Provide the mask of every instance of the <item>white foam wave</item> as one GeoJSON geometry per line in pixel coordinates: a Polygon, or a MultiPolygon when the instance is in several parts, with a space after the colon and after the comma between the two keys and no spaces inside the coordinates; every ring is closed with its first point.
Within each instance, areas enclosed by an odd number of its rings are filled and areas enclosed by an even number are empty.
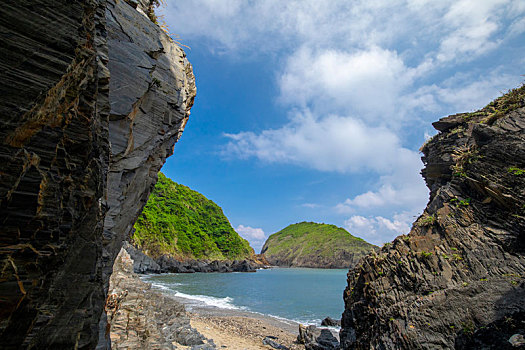
{"type": "Polygon", "coordinates": [[[173,296],[178,297],[191,300],[191,301],[195,301],[199,304],[204,304],[204,305],[223,309],[227,309],[246,310],[246,308],[237,306],[233,304],[233,299],[229,297],[220,298],[216,297],[207,296],[201,295],[191,295],[183,293],[177,291],[173,296]]]}
{"type": "Polygon", "coordinates": [[[150,282],[152,286],[153,287],[157,289],[159,289],[164,291],[168,291],[172,290],[170,288],[166,286],[161,284],[155,283],[150,282]]]}

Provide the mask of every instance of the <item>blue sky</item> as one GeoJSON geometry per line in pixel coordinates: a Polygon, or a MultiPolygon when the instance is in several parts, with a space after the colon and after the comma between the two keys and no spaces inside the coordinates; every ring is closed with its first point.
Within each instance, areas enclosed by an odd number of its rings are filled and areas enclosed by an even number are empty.
{"type": "Polygon", "coordinates": [[[372,243],[381,244],[409,231],[411,224],[427,203],[428,192],[419,173],[422,166],[418,149],[427,138],[435,133],[430,123],[443,116],[478,109],[509,89],[519,86],[525,79],[525,0],[343,1],[300,0],[294,1],[196,0],[192,1],[170,1],[161,11],[168,26],[192,50],[185,49],[196,76],[197,96],[190,118],[182,137],[163,169],[167,176],[200,192],[221,206],[235,229],[259,251],[267,236],[294,222],[313,221],[335,224],[372,243]]]}

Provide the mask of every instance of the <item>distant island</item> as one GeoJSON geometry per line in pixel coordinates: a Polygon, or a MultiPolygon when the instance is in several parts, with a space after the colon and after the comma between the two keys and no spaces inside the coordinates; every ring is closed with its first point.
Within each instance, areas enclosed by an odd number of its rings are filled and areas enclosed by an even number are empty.
{"type": "Polygon", "coordinates": [[[254,257],[254,252],[247,241],[238,235],[218,205],[201,194],[183,185],[176,183],[167,177],[163,173],[159,173],[157,182],[142,212],[134,226],[135,230],[132,238],[133,244],[150,257],[157,258],[164,255],[168,255],[178,260],[240,260],[254,257]]]}
{"type": "Polygon", "coordinates": [[[289,267],[334,268],[348,268],[353,266],[358,262],[360,258],[370,253],[373,249],[377,247],[359,238],[352,236],[349,232],[342,228],[332,225],[320,223],[308,222],[303,222],[290,225],[278,232],[271,235],[265,243],[261,251],[271,265],[289,267]]]}

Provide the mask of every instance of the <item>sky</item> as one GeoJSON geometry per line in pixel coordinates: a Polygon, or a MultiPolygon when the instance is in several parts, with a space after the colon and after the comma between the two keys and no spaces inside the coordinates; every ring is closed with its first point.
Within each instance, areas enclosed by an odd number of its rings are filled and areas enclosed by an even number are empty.
{"type": "Polygon", "coordinates": [[[525,71],[525,0],[456,0],[452,1],[398,0],[329,0],[194,0],[190,1],[169,1],[159,12],[178,42],[183,43],[196,77],[197,97],[184,133],[162,170],[169,177],[203,194],[221,207],[235,229],[258,252],[267,237],[292,223],[310,221],[334,224],[367,241],[379,245],[409,231],[412,224],[428,202],[428,191],[420,174],[423,165],[419,148],[435,131],[430,123],[450,114],[477,110],[505,92],[523,84],[525,71]]]}

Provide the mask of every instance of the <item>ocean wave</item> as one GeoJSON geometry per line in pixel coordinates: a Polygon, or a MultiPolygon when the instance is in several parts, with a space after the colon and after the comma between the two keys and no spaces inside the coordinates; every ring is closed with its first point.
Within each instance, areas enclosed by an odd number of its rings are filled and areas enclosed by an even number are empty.
{"type": "Polygon", "coordinates": [[[233,299],[229,297],[222,298],[202,295],[192,295],[176,291],[173,295],[176,297],[192,300],[190,301],[196,301],[197,303],[202,305],[224,309],[239,310],[247,310],[246,307],[237,306],[233,304],[233,299]]]}

